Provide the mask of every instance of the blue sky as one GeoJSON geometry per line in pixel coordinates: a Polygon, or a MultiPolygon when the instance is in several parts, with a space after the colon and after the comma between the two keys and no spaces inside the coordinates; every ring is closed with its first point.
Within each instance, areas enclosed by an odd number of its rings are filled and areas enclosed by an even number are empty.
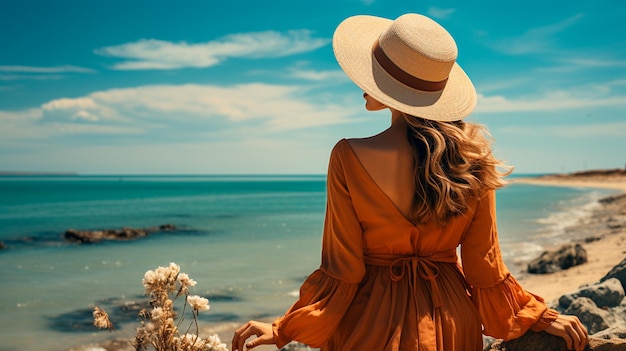
{"type": "Polygon", "coordinates": [[[388,112],[365,112],[360,90],[345,77],[334,59],[330,42],[335,26],[350,15],[365,14],[394,18],[409,11],[428,15],[448,29],[459,46],[459,63],[471,77],[479,94],[478,106],[468,120],[487,125],[495,140],[495,153],[516,167],[516,173],[566,172],[584,169],[623,167],[626,161],[626,76],[626,1],[570,1],[566,2],[528,0],[523,2],[489,1],[339,0],[295,1],[69,1],[0,1],[0,171],[70,171],[88,174],[276,174],[325,173],[330,148],[341,138],[371,136],[389,125],[388,112]]]}

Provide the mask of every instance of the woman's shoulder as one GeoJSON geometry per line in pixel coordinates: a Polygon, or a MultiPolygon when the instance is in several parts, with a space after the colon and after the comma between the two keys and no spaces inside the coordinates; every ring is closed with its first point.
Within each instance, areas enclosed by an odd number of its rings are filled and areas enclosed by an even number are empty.
{"type": "Polygon", "coordinates": [[[400,142],[387,140],[389,138],[384,138],[377,135],[363,138],[344,138],[338,141],[334,147],[331,154],[331,158],[345,158],[343,157],[356,158],[362,162],[368,159],[374,158],[374,163],[379,163],[391,157],[395,158],[399,155],[407,154],[407,147],[400,142]]]}
{"type": "Polygon", "coordinates": [[[333,148],[333,150],[338,149],[350,149],[352,150],[370,148],[375,148],[376,144],[373,139],[373,137],[365,137],[363,138],[343,138],[338,141],[333,148]]]}
{"type": "Polygon", "coordinates": [[[364,155],[377,154],[386,157],[390,154],[398,154],[408,150],[409,145],[405,139],[401,139],[399,140],[391,135],[382,133],[373,136],[358,138],[343,139],[357,155],[364,155]]]}
{"type": "Polygon", "coordinates": [[[342,159],[344,154],[346,153],[346,151],[349,147],[347,139],[343,138],[338,141],[335,144],[332,148],[330,154],[330,164],[335,163],[342,159]]]}
{"type": "Polygon", "coordinates": [[[368,136],[370,137],[354,138],[342,139],[343,143],[348,146],[357,154],[366,153],[373,151],[387,148],[388,146],[386,142],[380,138],[376,136],[368,136]]]}

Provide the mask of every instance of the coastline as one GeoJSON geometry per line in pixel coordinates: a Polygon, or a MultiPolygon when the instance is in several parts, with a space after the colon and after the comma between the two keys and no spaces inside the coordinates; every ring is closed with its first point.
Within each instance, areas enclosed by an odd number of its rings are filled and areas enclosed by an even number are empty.
{"type": "Polygon", "coordinates": [[[589,172],[567,175],[552,175],[529,178],[517,178],[510,181],[514,183],[522,183],[536,185],[614,189],[619,191],[615,198],[619,200],[609,203],[602,203],[598,209],[594,210],[591,216],[576,225],[566,229],[569,233],[577,233],[576,237],[586,237],[586,240],[574,241],[579,243],[587,250],[588,262],[584,264],[550,274],[513,273],[525,289],[543,297],[548,303],[553,302],[562,295],[576,290],[581,286],[594,283],[598,281],[626,257],[626,197],[618,198],[619,194],[626,194],[626,173],[610,174],[603,172],[589,172]]]}
{"type": "Polygon", "coordinates": [[[536,185],[573,187],[599,188],[620,190],[626,193],[626,171],[622,170],[607,170],[605,171],[594,171],[580,172],[569,174],[560,174],[546,175],[535,177],[524,177],[509,179],[510,183],[520,183],[536,185]]]}

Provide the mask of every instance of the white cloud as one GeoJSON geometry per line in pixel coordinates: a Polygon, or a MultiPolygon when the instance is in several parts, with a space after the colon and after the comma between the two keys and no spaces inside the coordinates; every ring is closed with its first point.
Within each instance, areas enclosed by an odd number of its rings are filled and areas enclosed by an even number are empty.
{"type": "Polygon", "coordinates": [[[432,6],[427,10],[427,14],[432,17],[442,20],[447,18],[452,14],[456,11],[455,10],[454,8],[443,9],[438,7],[432,6]]]}
{"type": "Polygon", "coordinates": [[[110,121],[117,121],[119,122],[128,121],[128,119],[124,118],[115,107],[100,103],[90,96],[85,97],[73,98],[63,98],[52,100],[41,105],[41,109],[43,113],[44,117],[54,115],[63,120],[81,120],[91,122],[96,122],[102,119],[110,121]]]}
{"type": "Polygon", "coordinates": [[[619,80],[615,80],[604,83],[609,86],[626,86],[626,79],[617,79],[619,80]]]}
{"type": "Polygon", "coordinates": [[[48,139],[63,135],[72,134],[89,135],[102,134],[138,134],[144,131],[141,126],[117,125],[89,123],[78,123],[74,121],[82,120],[90,122],[96,122],[100,119],[94,114],[85,110],[71,111],[72,110],[69,106],[55,103],[51,103],[45,108],[41,107],[18,111],[0,111],[0,144],[4,144],[8,145],[13,142],[23,143],[36,141],[42,142],[48,139]],[[60,121],[54,120],[48,120],[51,112],[60,111],[50,106],[57,106],[67,113],[65,120],[60,121]]]}
{"type": "Polygon", "coordinates": [[[6,123],[10,121],[34,121],[40,119],[43,115],[42,110],[38,108],[31,108],[26,110],[16,111],[0,111],[0,123],[6,123]]]}
{"type": "Polygon", "coordinates": [[[523,97],[521,98],[511,99],[504,96],[485,96],[481,94],[478,95],[478,103],[476,109],[476,113],[492,113],[511,112],[534,111],[545,111],[568,110],[589,107],[626,106],[626,96],[605,96],[579,95],[568,92],[560,91],[556,91],[536,98],[523,97]]]}
{"type": "Polygon", "coordinates": [[[336,81],[345,82],[350,81],[342,70],[328,70],[322,71],[310,70],[298,68],[290,69],[290,76],[294,78],[312,81],[336,81]]]}
{"type": "Polygon", "coordinates": [[[61,75],[56,74],[44,75],[38,75],[16,74],[3,74],[1,75],[0,76],[0,81],[4,81],[27,80],[58,80],[63,78],[63,76],[61,75]]]}
{"type": "Polygon", "coordinates": [[[152,138],[165,136],[171,140],[185,140],[211,131],[223,133],[228,130],[233,133],[246,132],[238,137],[244,138],[254,135],[266,135],[288,130],[297,130],[354,121],[348,118],[354,110],[349,106],[327,104],[319,105],[311,102],[308,88],[301,86],[277,85],[253,83],[225,87],[210,85],[159,85],[101,91],[81,97],[56,99],[43,104],[39,107],[21,111],[0,111],[0,139],[28,139],[58,136],[64,134],[144,134],[152,138]]]}
{"type": "MultiPolygon", "coordinates": [[[[0,81],[14,81],[29,80],[34,81],[55,80],[59,80],[66,77],[60,73],[97,73],[92,69],[69,65],[46,67],[15,65],[0,65],[0,73],[5,72],[4,74],[0,74],[0,81]]],[[[0,87],[0,90],[10,90],[5,87],[0,87]]]]}
{"type": "Polygon", "coordinates": [[[102,48],[94,51],[100,55],[129,59],[114,65],[113,69],[124,70],[170,69],[187,68],[200,68],[214,66],[229,58],[261,58],[282,57],[315,50],[329,43],[328,39],[312,38],[312,32],[307,30],[294,30],[283,33],[272,31],[234,34],[226,36],[216,40],[203,43],[172,42],[152,39],[145,39],[135,42],[102,48]]]}
{"type": "Polygon", "coordinates": [[[15,65],[4,65],[0,67],[0,71],[5,72],[28,73],[93,73],[96,72],[92,69],[69,65],[47,67],[27,66],[15,65]]]}
{"type": "Polygon", "coordinates": [[[50,127],[60,134],[70,134],[91,135],[95,134],[104,135],[108,134],[112,135],[129,134],[140,134],[144,133],[143,128],[122,126],[100,125],[89,124],[73,123],[51,123],[50,127]]]}
{"type": "Polygon", "coordinates": [[[602,123],[586,124],[572,125],[568,124],[555,126],[543,126],[539,128],[536,126],[510,126],[501,128],[500,132],[505,134],[526,135],[532,135],[536,136],[540,135],[567,138],[591,138],[598,137],[602,138],[613,137],[626,137],[626,121],[617,121],[619,122],[602,123]]]}
{"type": "Polygon", "coordinates": [[[78,98],[73,99],[67,98],[56,99],[42,105],[42,110],[61,110],[77,108],[85,108],[87,109],[96,107],[96,104],[93,99],[88,97],[78,98]]]}
{"type": "Polygon", "coordinates": [[[576,23],[585,16],[583,14],[578,14],[565,19],[557,23],[541,27],[533,28],[519,36],[515,37],[502,38],[489,44],[493,49],[508,55],[518,55],[533,54],[549,52],[554,52],[558,50],[553,39],[555,35],[560,33],[576,23]]]}
{"type": "Polygon", "coordinates": [[[592,58],[571,58],[562,60],[565,62],[576,65],[588,67],[626,67],[626,60],[612,60],[592,58]]]}
{"type": "Polygon", "coordinates": [[[167,85],[159,86],[147,86],[129,89],[119,89],[91,94],[92,98],[107,106],[119,106],[119,114],[126,114],[139,111],[150,111],[143,114],[155,113],[167,119],[172,118],[167,116],[176,115],[176,119],[205,120],[225,119],[233,123],[255,120],[260,121],[263,126],[272,130],[298,129],[318,125],[325,125],[345,122],[349,112],[345,109],[330,105],[319,106],[297,96],[306,92],[307,88],[296,86],[251,83],[225,87],[209,85],[199,85],[191,84],[176,86],[167,85]]]}
{"type": "Polygon", "coordinates": [[[579,72],[588,72],[595,69],[608,69],[615,68],[620,69],[626,67],[626,61],[622,60],[603,59],[595,58],[578,58],[564,57],[557,60],[560,65],[554,66],[537,67],[536,71],[540,73],[557,73],[578,74],[582,74],[579,72]]]}
{"type": "Polygon", "coordinates": [[[96,122],[101,118],[99,116],[93,113],[89,112],[85,110],[80,110],[76,113],[72,116],[72,120],[73,119],[79,120],[82,119],[87,121],[96,122]]]}
{"type": "Polygon", "coordinates": [[[513,78],[507,77],[507,79],[501,79],[484,83],[481,82],[480,85],[476,84],[476,90],[483,93],[502,90],[506,89],[517,88],[515,87],[526,86],[530,82],[535,85],[534,81],[528,75],[523,77],[515,77],[513,78]]]}

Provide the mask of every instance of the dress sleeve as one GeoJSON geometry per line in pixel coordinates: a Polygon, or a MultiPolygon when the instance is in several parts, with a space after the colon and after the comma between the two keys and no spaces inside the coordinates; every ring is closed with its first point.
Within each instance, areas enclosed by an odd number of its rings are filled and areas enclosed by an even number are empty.
{"type": "Polygon", "coordinates": [[[489,190],[484,193],[478,202],[470,225],[461,242],[461,253],[464,273],[468,282],[472,287],[473,300],[478,310],[482,320],[484,334],[506,340],[518,338],[530,329],[540,331],[549,326],[558,316],[558,312],[548,308],[542,298],[524,290],[511,274],[503,262],[498,241],[498,234],[496,222],[495,190],[489,190]]]}
{"type": "Polygon", "coordinates": [[[345,313],[356,293],[359,284],[365,273],[365,266],[363,260],[363,248],[361,227],[353,208],[346,180],[345,168],[341,156],[341,142],[335,146],[330,159],[327,182],[327,203],[322,245],[322,260],[320,268],[311,274],[302,285],[299,299],[284,315],[273,322],[273,331],[276,345],[279,349],[293,339],[313,347],[319,347],[328,340],[345,313]]]}

